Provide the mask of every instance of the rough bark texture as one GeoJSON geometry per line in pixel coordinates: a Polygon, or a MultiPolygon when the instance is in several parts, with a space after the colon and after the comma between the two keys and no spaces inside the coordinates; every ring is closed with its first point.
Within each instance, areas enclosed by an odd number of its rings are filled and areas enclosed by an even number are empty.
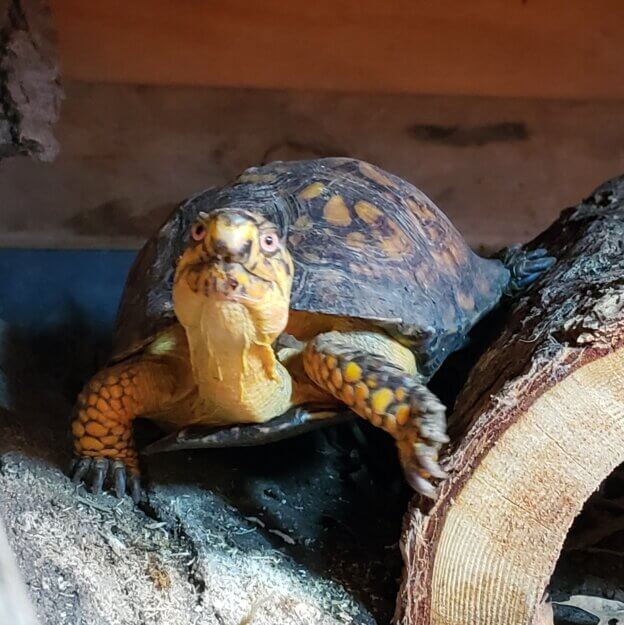
{"type": "Polygon", "coordinates": [[[407,516],[402,545],[406,567],[395,620],[403,625],[530,624],[554,568],[569,527],[589,496],[624,458],[624,209],[624,178],[617,178],[599,187],[591,197],[565,212],[537,241],[559,259],[545,279],[504,313],[501,332],[478,361],[457,400],[450,426],[455,445],[444,464],[452,477],[443,485],[439,500],[424,514],[413,508],[407,516]]]}
{"type": "Polygon", "coordinates": [[[52,129],[58,117],[60,101],[62,97],[51,16],[48,6],[43,0],[0,0],[0,158],[24,153],[44,161],[51,161],[58,153],[58,145],[52,133],[52,129]]]}

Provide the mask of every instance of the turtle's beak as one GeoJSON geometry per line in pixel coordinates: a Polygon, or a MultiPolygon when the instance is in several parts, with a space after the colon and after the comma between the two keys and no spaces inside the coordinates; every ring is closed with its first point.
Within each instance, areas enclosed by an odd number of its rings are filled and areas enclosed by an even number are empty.
{"type": "Polygon", "coordinates": [[[225,213],[215,213],[205,221],[205,235],[202,241],[206,259],[203,269],[203,295],[208,296],[213,295],[220,299],[248,300],[258,298],[261,294],[255,292],[253,277],[249,272],[250,258],[257,249],[258,227],[251,217],[244,213],[229,211],[225,213]]]}
{"type": "Polygon", "coordinates": [[[204,248],[210,258],[228,263],[238,263],[245,264],[249,259],[253,244],[257,237],[257,226],[250,218],[243,214],[234,212],[230,212],[215,215],[206,225],[206,235],[204,239],[204,248]]]}

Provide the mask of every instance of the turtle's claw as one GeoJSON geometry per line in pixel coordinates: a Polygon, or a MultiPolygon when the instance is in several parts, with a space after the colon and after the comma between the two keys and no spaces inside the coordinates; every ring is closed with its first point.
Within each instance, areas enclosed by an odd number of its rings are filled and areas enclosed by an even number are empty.
{"type": "Polygon", "coordinates": [[[424,386],[415,390],[412,396],[412,417],[410,429],[405,432],[405,437],[397,440],[399,455],[406,480],[413,489],[425,497],[435,500],[438,496],[437,489],[432,480],[443,480],[449,476],[440,466],[438,460],[440,447],[449,441],[446,429],[445,406],[424,386]]]}
{"type": "Polygon", "coordinates": [[[406,467],[404,470],[404,474],[407,482],[416,492],[432,500],[436,500],[438,495],[436,488],[425,478],[421,474],[419,469],[415,467],[406,467]]]}
{"type": "Polygon", "coordinates": [[[113,462],[112,470],[113,476],[114,490],[116,497],[122,499],[126,492],[126,468],[124,464],[117,460],[113,462]]]}
{"type": "Polygon", "coordinates": [[[438,454],[435,449],[422,442],[414,444],[414,449],[415,455],[421,467],[429,474],[433,477],[439,479],[444,479],[449,476],[440,466],[438,462],[438,454]]]}
{"type": "Polygon", "coordinates": [[[547,250],[543,248],[538,248],[533,250],[527,251],[518,246],[514,246],[505,250],[502,257],[504,262],[511,274],[510,282],[507,288],[508,294],[516,293],[525,288],[537,280],[542,273],[554,265],[556,261],[555,257],[548,256],[547,250]]]}
{"type": "Polygon", "coordinates": [[[132,474],[130,478],[130,494],[132,499],[135,504],[139,503],[142,497],[142,491],[140,481],[140,476],[132,474]]]}
{"type": "Polygon", "coordinates": [[[70,473],[72,482],[76,484],[80,483],[84,477],[87,473],[91,465],[91,458],[80,458],[72,461],[72,465],[70,469],[70,473]]]}
{"type": "Polygon", "coordinates": [[[135,503],[140,503],[142,493],[140,481],[140,476],[119,460],[111,461],[105,458],[89,458],[84,457],[73,460],[70,469],[71,481],[76,484],[83,482],[89,491],[96,495],[101,494],[106,483],[109,483],[117,498],[123,498],[127,491],[135,503]]]}
{"type": "Polygon", "coordinates": [[[96,495],[101,494],[106,476],[108,471],[108,465],[109,463],[107,459],[95,459],[92,464],[91,492],[96,495]]]}

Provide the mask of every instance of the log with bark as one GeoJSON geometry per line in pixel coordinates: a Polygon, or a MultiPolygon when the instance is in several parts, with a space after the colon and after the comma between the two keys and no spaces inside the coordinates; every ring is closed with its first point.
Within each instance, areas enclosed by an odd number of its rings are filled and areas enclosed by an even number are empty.
{"type": "Polygon", "coordinates": [[[442,486],[438,501],[422,513],[415,507],[407,514],[402,546],[406,566],[395,619],[402,625],[521,625],[533,623],[544,617],[540,606],[571,524],[592,493],[624,460],[624,176],[604,184],[577,207],[569,209],[531,246],[544,246],[559,260],[540,283],[502,312],[501,328],[471,371],[449,419],[453,445],[444,463],[451,476],[442,486]]]}
{"type": "Polygon", "coordinates": [[[43,161],[53,160],[59,150],[52,131],[59,114],[59,109],[62,93],[60,85],[54,32],[49,7],[43,0],[0,0],[0,159],[18,154],[27,154],[43,161]]]}

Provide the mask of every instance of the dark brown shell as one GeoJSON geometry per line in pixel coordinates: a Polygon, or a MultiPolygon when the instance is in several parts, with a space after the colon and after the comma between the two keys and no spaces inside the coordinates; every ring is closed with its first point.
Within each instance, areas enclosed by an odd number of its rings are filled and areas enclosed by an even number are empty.
{"type": "Polygon", "coordinates": [[[330,158],[309,161],[277,162],[247,170],[231,184],[202,192],[181,204],[155,236],[144,245],[129,274],[118,317],[116,352],[118,358],[139,348],[162,327],[175,319],[170,297],[176,261],[189,239],[189,229],[199,213],[232,206],[262,213],[278,225],[287,236],[296,269],[291,305],[292,309],[377,320],[390,331],[413,341],[424,371],[432,372],[448,353],[461,345],[473,324],[497,303],[509,279],[509,273],[500,261],[482,258],[473,253],[457,230],[431,200],[411,184],[368,163],[348,158],[330,158]]]}

